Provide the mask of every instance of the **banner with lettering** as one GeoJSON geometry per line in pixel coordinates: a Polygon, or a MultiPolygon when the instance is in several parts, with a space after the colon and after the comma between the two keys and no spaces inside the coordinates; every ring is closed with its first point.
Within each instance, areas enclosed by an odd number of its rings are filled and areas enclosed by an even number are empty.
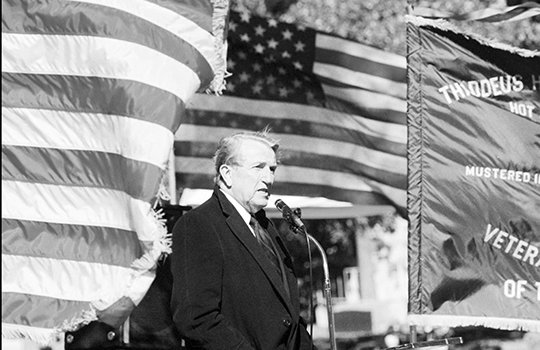
{"type": "Polygon", "coordinates": [[[540,52],[511,47],[460,33],[450,23],[408,16],[408,168],[409,262],[409,321],[412,325],[457,327],[462,326],[482,326],[511,330],[540,331],[540,52]]]}

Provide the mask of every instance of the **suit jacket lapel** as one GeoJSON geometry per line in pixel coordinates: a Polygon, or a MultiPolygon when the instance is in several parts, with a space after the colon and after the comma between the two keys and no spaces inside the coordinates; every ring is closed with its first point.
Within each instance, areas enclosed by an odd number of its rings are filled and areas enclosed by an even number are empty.
{"type": "Polygon", "coordinates": [[[240,215],[220,190],[216,189],[213,193],[216,195],[226,219],[227,224],[233,233],[241,242],[243,244],[259,265],[276,290],[292,316],[296,316],[295,310],[288,297],[284,288],[281,276],[276,271],[272,264],[265,257],[263,249],[259,244],[251,231],[243,220],[240,215]]]}
{"type": "Polygon", "coordinates": [[[274,226],[275,225],[270,224],[268,230],[272,238],[273,238],[285,267],[285,269],[290,269],[290,273],[286,273],[288,279],[289,287],[290,299],[293,304],[295,304],[294,301],[299,300],[298,289],[297,283],[292,260],[291,256],[284,243],[281,237],[278,233],[274,226]]]}

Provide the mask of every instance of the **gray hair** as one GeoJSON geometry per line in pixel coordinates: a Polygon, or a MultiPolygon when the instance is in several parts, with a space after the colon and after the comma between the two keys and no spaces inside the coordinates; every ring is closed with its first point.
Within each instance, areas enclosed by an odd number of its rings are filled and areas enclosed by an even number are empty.
{"type": "Polygon", "coordinates": [[[219,142],[215,154],[213,158],[216,172],[214,180],[215,184],[217,184],[220,176],[219,169],[224,164],[230,165],[236,163],[237,146],[239,145],[241,141],[248,140],[252,140],[259,141],[269,146],[274,152],[278,158],[279,141],[269,136],[269,127],[257,132],[240,132],[222,138],[219,142]]]}

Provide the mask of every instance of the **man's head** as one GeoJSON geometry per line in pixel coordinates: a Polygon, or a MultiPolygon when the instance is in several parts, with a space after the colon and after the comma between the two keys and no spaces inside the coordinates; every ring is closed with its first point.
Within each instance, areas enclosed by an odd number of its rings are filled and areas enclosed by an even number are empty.
{"type": "Polygon", "coordinates": [[[271,139],[266,131],[255,133],[239,133],[224,138],[220,141],[214,158],[216,174],[215,180],[220,189],[232,196],[245,208],[250,212],[254,213],[265,207],[268,203],[271,187],[274,181],[274,176],[277,165],[277,150],[279,146],[276,140],[271,139]]]}

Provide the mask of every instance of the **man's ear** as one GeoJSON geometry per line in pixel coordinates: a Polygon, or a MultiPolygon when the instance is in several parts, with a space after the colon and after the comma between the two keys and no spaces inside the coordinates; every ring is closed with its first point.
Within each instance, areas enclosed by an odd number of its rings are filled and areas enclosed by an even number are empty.
{"type": "Polygon", "coordinates": [[[230,166],[226,164],[222,164],[219,169],[220,178],[223,183],[227,188],[231,188],[232,184],[232,176],[231,172],[232,170],[230,166]]]}

